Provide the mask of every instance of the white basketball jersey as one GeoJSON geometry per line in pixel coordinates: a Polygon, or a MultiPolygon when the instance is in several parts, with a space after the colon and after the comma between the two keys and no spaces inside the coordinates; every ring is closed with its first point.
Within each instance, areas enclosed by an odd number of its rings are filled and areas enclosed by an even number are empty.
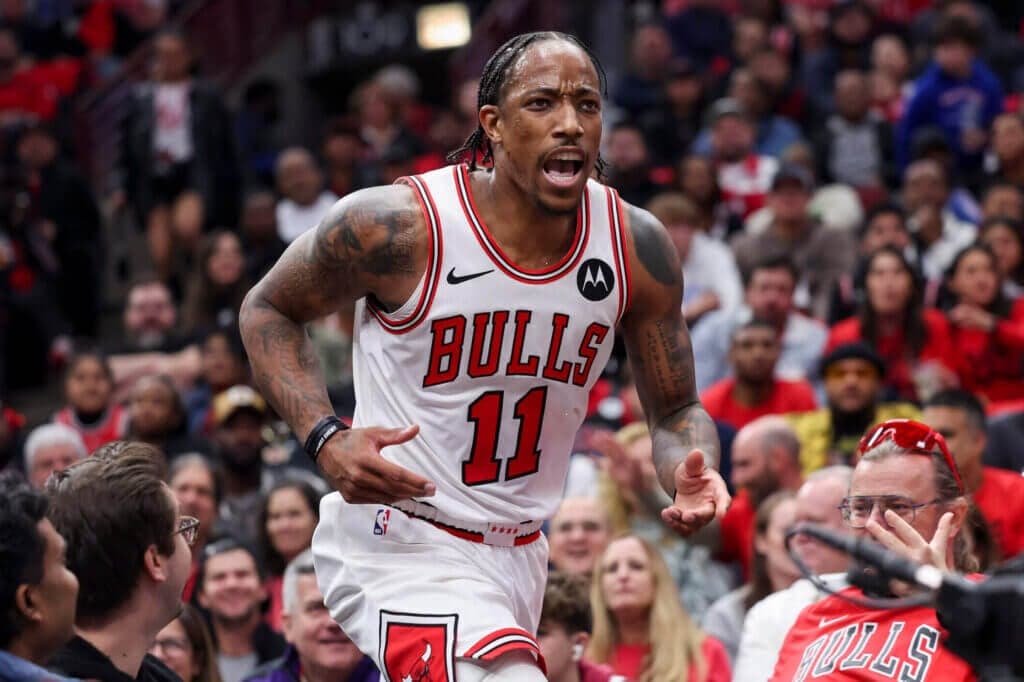
{"type": "Polygon", "coordinates": [[[578,211],[575,239],[563,259],[543,270],[524,270],[509,262],[474,209],[467,168],[462,164],[403,179],[417,194],[430,231],[429,256],[424,276],[410,299],[399,309],[388,314],[366,298],[357,305],[353,365],[356,399],[355,425],[395,427],[418,424],[421,432],[411,442],[383,449],[383,456],[435,482],[438,494],[421,500],[451,518],[472,522],[518,523],[549,518],[560,500],[575,434],[584,419],[590,390],[609,359],[616,327],[629,302],[629,276],[621,202],[613,190],[590,180],[578,211]]]}

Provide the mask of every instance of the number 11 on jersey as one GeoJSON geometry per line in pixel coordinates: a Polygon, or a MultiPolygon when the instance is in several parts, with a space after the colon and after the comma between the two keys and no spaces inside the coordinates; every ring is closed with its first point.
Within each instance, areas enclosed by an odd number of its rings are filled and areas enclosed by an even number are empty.
{"type": "Polygon", "coordinates": [[[486,391],[471,403],[468,409],[467,418],[475,426],[469,457],[462,465],[462,480],[465,485],[472,486],[511,480],[538,472],[540,455],[539,442],[547,394],[547,387],[541,386],[530,390],[513,405],[512,416],[518,424],[518,434],[513,456],[505,460],[505,471],[502,477],[502,461],[498,456],[498,450],[505,398],[505,391],[486,391]]]}

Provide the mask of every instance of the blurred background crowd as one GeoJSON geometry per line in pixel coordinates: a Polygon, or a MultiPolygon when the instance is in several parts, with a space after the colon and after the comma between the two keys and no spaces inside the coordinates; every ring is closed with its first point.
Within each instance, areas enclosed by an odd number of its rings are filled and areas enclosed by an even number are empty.
{"type": "MultiPolygon", "coordinates": [[[[282,653],[284,568],[308,547],[326,487],[296,439],[254,388],[236,324],[240,301],[294,238],[315,225],[333,203],[350,192],[442,166],[476,124],[478,73],[492,50],[517,32],[549,28],[575,33],[591,46],[610,76],[602,153],[608,164],[606,183],[665,223],[682,262],[698,389],[723,439],[722,473],[738,495],[724,523],[689,541],[670,535],[657,520],[662,500],[650,459],[651,441],[624,356],[618,352],[592,393],[586,424],[577,437],[565,502],[549,526],[553,566],[566,574],[596,576],[594,593],[560,576],[548,596],[564,606],[545,613],[569,635],[591,627],[563,620],[575,595],[594,607],[593,661],[617,660],[629,679],[638,678],[647,650],[631,653],[607,633],[616,611],[601,587],[602,552],[644,554],[663,590],[679,594],[680,610],[661,614],[710,664],[736,665],[744,616],[757,602],[800,577],[781,544],[793,519],[825,521],[845,493],[855,448],[867,426],[894,417],[921,418],[946,435],[975,504],[976,552],[986,566],[1024,550],[1024,60],[1024,6],[1011,0],[595,0],[589,3],[473,0],[451,3],[203,0],[0,0],[0,468],[20,470],[33,486],[111,441],[129,439],[154,445],[182,513],[200,520],[186,596],[204,615],[184,614],[156,649],[171,657],[206,623],[222,679],[235,682],[282,653]]],[[[344,309],[309,326],[339,416],[352,415],[352,309],[344,309]]],[[[839,558],[824,555],[820,573],[840,571],[839,558]]]]}

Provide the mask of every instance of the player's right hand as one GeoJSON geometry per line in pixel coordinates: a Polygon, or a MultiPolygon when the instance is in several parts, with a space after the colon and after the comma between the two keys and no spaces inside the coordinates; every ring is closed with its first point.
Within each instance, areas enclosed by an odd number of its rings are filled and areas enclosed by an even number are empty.
{"type": "Polygon", "coordinates": [[[432,482],[383,458],[380,453],[382,448],[406,442],[415,437],[419,431],[419,427],[414,425],[402,428],[365,427],[347,430],[330,439],[323,447],[317,460],[323,474],[333,488],[339,491],[347,502],[355,504],[388,503],[410,498],[435,495],[436,487],[432,482]]]}

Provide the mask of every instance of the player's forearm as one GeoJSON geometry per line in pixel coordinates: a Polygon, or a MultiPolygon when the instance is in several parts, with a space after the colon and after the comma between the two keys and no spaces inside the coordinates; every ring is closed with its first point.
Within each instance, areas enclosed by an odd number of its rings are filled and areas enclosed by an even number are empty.
{"type": "Polygon", "coordinates": [[[285,420],[299,439],[303,439],[322,416],[333,413],[315,351],[302,325],[285,316],[259,294],[258,287],[247,296],[240,313],[240,330],[252,366],[255,384],[274,408],[285,420]]]}
{"type": "Polygon", "coordinates": [[[705,461],[708,466],[717,468],[720,456],[720,447],[716,428],[713,421],[698,401],[666,415],[651,425],[653,456],[659,482],[670,496],[675,494],[675,471],[693,449],[699,449],[704,453],[705,461]]]}

